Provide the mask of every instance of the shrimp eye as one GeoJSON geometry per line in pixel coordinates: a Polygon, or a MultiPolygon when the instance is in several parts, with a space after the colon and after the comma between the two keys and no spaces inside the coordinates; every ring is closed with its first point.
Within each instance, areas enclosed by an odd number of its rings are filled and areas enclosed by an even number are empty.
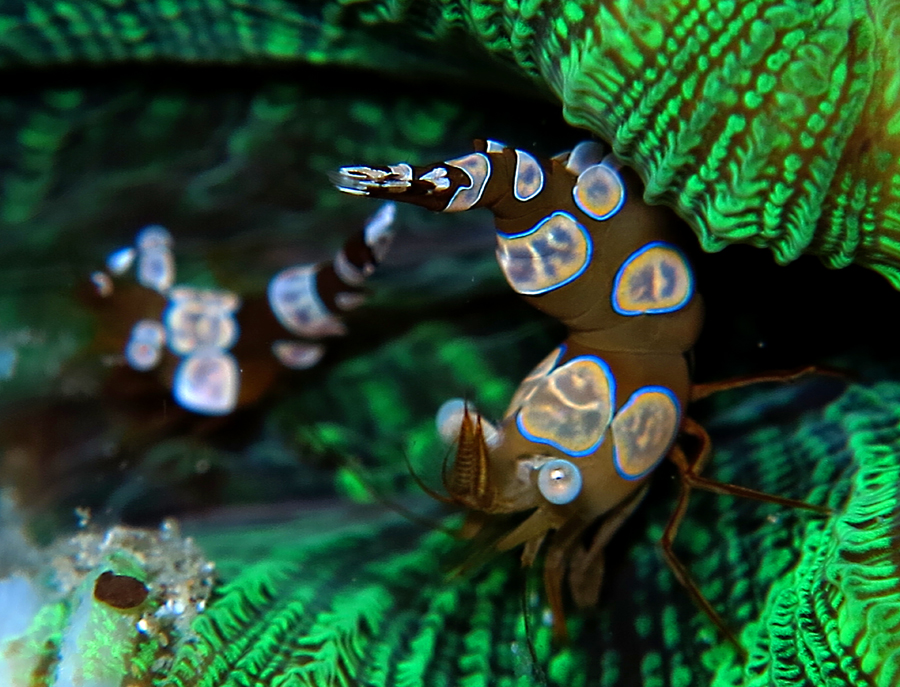
{"type": "Polygon", "coordinates": [[[539,469],[537,481],[539,491],[546,500],[557,505],[562,505],[570,503],[580,494],[582,487],[582,478],[579,468],[572,462],[562,459],[555,459],[546,463],[539,469]]]}

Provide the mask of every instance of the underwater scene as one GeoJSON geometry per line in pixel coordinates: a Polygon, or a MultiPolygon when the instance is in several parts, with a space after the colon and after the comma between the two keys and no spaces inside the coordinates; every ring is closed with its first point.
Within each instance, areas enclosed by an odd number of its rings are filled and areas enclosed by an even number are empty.
{"type": "Polygon", "coordinates": [[[0,8],[0,416],[0,687],[716,687],[900,685],[900,60],[900,3],[888,0],[9,0],[0,8]]]}

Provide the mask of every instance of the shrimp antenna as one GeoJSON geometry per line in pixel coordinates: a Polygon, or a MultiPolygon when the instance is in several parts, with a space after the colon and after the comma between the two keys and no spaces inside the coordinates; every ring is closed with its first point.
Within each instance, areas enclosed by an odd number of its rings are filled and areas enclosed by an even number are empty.
{"type": "MultiPolygon", "coordinates": [[[[356,459],[341,457],[341,464],[353,473],[371,496],[379,503],[394,511],[409,521],[426,529],[440,531],[455,539],[459,538],[457,533],[453,530],[440,523],[413,511],[385,496],[368,481],[363,475],[360,463],[356,459]]],[[[403,450],[405,460],[410,461],[403,450]]]]}
{"type": "Polygon", "coordinates": [[[521,567],[520,570],[523,578],[522,591],[520,597],[525,633],[525,640],[532,663],[532,672],[535,673],[540,685],[548,686],[546,672],[538,657],[533,637],[534,635],[530,612],[528,607],[530,568],[521,567]]]}
{"type": "MultiPolygon", "coordinates": [[[[410,475],[419,487],[429,496],[442,503],[449,505],[458,505],[452,497],[438,493],[427,484],[424,481],[416,472],[406,451],[402,449],[405,464],[410,475]]],[[[443,466],[446,466],[446,458],[451,449],[448,449],[445,455],[443,466]]],[[[443,473],[444,467],[441,468],[443,473]]]]}
{"type": "Polygon", "coordinates": [[[791,383],[806,377],[816,375],[848,380],[853,377],[846,372],[817,365],[810,365],[805,367],[788,370],[777,370],[735,377],[709,383],[693,384],[691,391],[691,402],[699,401],[722,391],[731,390],[766,382],[791,383]]]}

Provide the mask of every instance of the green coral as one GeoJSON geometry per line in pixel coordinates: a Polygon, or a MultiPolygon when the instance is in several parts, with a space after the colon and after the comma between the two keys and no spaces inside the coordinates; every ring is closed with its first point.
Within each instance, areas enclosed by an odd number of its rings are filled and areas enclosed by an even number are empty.
{"type": "MultiPolygon", "coordinates": [[[[553,131],[554,108],[496,93],[532,79],[558,94],[569,119],[609,138],[647,176],[651,197],[673,203],[699,228],[707,249],[735,240],[774,246],[782,261],[810,248],[838,267],[853,259],[895,276],[896,163],[895,3],[704,2],[251,2],[108,2],[89,5],[46,0],[0,10],[0,62],[10,75],[28,65],[31,86],[0,98],[3,239],[0,320],[22,326],[0,340],[18,351],[18,369],[3,390],[4,425],[30,426],[11,410],[19,400],[57,394],[79,402],[99,396],[95,382],[68,369],[89,336],[90,323],[67,289],[145,221],[161,221],[193,240],[179,265],[188,279],[253,291],[277,268],[273,254],[296,260],[326,256],[371,208],[345,204],[329,191],[324,172],[354,160],[439,159],[457,154],[475,134],[532,146],[537,130],[553,131]],[[379,70],[397,80],[300,67],[300,63],[379,70]],[[253,65],[251,71],[179,70],[184,65],[253,65]],[[415,76],[431,80],[429,94],[408,94],[415,76]],[[92,77],[85,65],[128,66],[92,77]],[[262,66],[294,66],[271,75],[262,66]]],[[[498,556],[476,572],[455,578],[446,569],[466,556],[461,544],[364,511],[357,525],[337,525],[356,516],[343,505],[306,524],[196,528],[198,538],[219,564],[222,585],[196,628],[201,640],[183,646],[163,684],[541,684],[627,685],[897,683],[891,607],[896,604],[897,572],[889,545],[896,537],[898,387],[888,384],[853,388],[823,412],[774,421],[764,409],[801,403],[799,397],[771,391],[711,414],[717,442],[714,476],[765,490],[831,504],[839,513],[831,520],[698,494],[676,545],[708,597],[740,634],[751,658],[745,667],[680,590],[654,548],[672,503],[665,476],[613,545],[601,611],[571,617],[572,646],[552,648],[536,579],[530,579],[525,624],[521,599],[524,583],[513,555],[498,556]]],[[[433,410],[446,396],[471,394],[488,412],[502,405],[510,385],[553,339],[505,301],[449,306],[500,284],[485,238],[455,219],[418,217],[408,227],[420,253],[401,260],[403,277],[386,277],[370,318],[353,323],[366,335],[336,346],[333,359],[296,381],[266,409],[266,426],[247,448],[231,451],[182,435],[120,460],[153,462],[152,471],[110,472],[116,484],[100,502],[162,508],[204,459],[231,477],[221,501],[235,504],[263,492],[272,500],[330,494],[333,475],[323,453],[361,461],[365,476],[384,492],[411,482],[399,454],[406,449],[418,471],[434,479],[442,455],[431,428],[433,410]],[[258,478],[277,459],[282,479],[258,478]],[[146,499],[148,473],[158,489],[146,499]]],[[[118,446],[120,426],[83,438],[60,433],[57,443],[96,457],[97,447],[118,446]]],[[[41,473],[41,484],[70,483],[89,461],[65,452],[66,471],[41,473]]],[[[49,436],[67,423],[86,426],[53,408],[52,423],[32,425],[49,436]]],[[[134,675],[154,673],[154,653],[133,653],[134,675]]],[[[366,489],[345,469],[339,487],[362,500],[366,489]]],[[[577,138],[570,132],[540,139],[548,154],[577,138]]],[[[69,617],[59,605],[43,625],[62,632],[69,617]]],[[[4,460],[21,455],[3,427],[4,460]]],[[[45,454],[25,455],[42,467],[45,454]]]]}
{"type": "MultiPolygon", "coordinates": [[[[810,526],[796,568],[773,583],[763,614],[746,628],[743,636],[752,652],[741,684],[754,685],[772,684],[793,675],[804,677],[803,684],[894,685],[900,677],[900,643],[896,611],[900,596],[900,573],[891,542],[898,536],[900,466],[896,458],[900,453],[898,390],[894,385],[883,384],[873,390],[854,389],[849,398],[825,411],[828,419],[842,424],[848,434],[848,444],[858,464],[848,505],[832,527],[810,526]]],[[[720,684],[739,684],[723,679],[720,684]]]]}
{"type": "MultiPolygon", "coordinates": [[[[705,250],[714,251],[737,241],[770,248],[782,264],[809,250],[834,268],[856,262],[872,267],[900,286],[900,189],[895,181],[900,171],[900,64],[894,50],[899,25],[897,4],[891,0],[863,3],[852,0],[751,0],[716,2],[705,0],[578,0],[511,2],[496,0],[434,0],[429,3],[387,0],[324,1],[300,5],[282,0],[265,0],[237,6],[217,0],[183,4],[118,2],[92,5],[44,0],[4,12],[0,66],[177,61],[184,63],[297,63],[375,68],[384,73],[453,79],[489,87],[520,88],[527,78],[556,94],[570,123],[587,128],[611,142],[617,153],[640,170],[647,183],[646,199],[673,205],[695,229],[705,250]]],[[[66,125],[52,119],[32,121],[22,143],[40,148],[66,134],[66,125]]],[[[41,178],[33,178],[11,192],[26,194],[41,178]]]]}
{"type": "Polygon", "coordinates": [[[221,555],[219,570],[227,580],[208,611],[194,626],[202,640],[184,647],[165,685],[356,685],[480,684],[507,684],[518,670],[521,684],[531,684],[527,659],[513,656],[508,637],[526,644],[521,623],[508,623],[519,603],[510,559],[473,578],[450,577],[446,568],[458,546],[443,532],[419,534],[395,518],[345,511],[342,520],[365,518],[368,522],[340,527],[325,534],[311,534],[315,527],[336,521],[332,512],[322,521],[199,534],[208,551],[221,555]],[[236,538],[249,543],[259,563],[249,566],[234,556],[236,538]],[[493,682],[492,671],[496,661],[511,674],[502,682],[493,682]]]}
{"type": "Polygon", "coordinates": [[[463,25],[489,49],[509,58],[553,89],[561,101],[568,121],[611,141],[616,152],[643,173],[647,201],[671,204],[694,227],[705,250],[713,251],[738,241],[771,248],[780,264],[789,262],[808,250],[834,268],[857,262],[875,269],[900,288],[900,254],[898,250],[900,195],[896,182],[900,166],[900,107],[897,84],[900,73],[893,49],[899,24],[897,4],[888,0],[867,4],[844,0],[810,3],[800,0],[637,2],[629,0],[508,3],[486,0],[471,3],[441,2],[447,22],[463,25]]]}
{"type": "MultiPolygon", "coordinates": [[[[6,7],[2,13],[2,62],[4,66],[37,65],[86,62],[101,64],[126,61],[172,60],[201,63],[215,62],[232,63],[293,61],[326,62],[358,66],[393,65],[399,70],[405,61],[404,50],[385,41],[384,45],[371,45],[361,39],[359,31],[343,28],[337,18],[341,11],[339,2],[321,7],[298,8],[296,4],[279,0],[264,0],[252,3],[238,4],[214,0],[186,3],[163,0],[159,2],[131,2],[127,0],[89,4],[65,1],[47,0],[6,7]]],[[[436,60],[426,64],[432,70],[443,68],[452,74],[452,67],[436,60]]]]}
{"type": "Polygon", "coordinates": [[[294,523],[256,527],[205,528],[196,532],[199,542],[218,563],[223,582],[208,611],[194,624],[201,641],[184,646],[165,685],[221,687],[228,685],[528,685],[532,684],[681,685],[843,684],[892,685],[900,664],[893,613],[900,591],[900,571],[890,548],[898,533],[898,478],[900,447],[900,384],[883,383],[871,388],[853,386],[827,406],[762,426],[752,416],[786,399],[782,390],[749,393],[713,418],[714,436],[732,437],[718,441],[711,475],[750,486],[833,506],[836,514],[830,519],[712,495],[697,495],[675,546],[709,599],[740,632],[750,657],[746,665],[693,605],[663,563],[655,544],[673,502],[670,488],[657,482],[646,504],[613,545],[600,612],[570,617],[571,646],[552,647],[536,579],[526,583],[512,554],[497,555],[480,568],[457,577],[447,571],[466,556],[466,547],[440,532],[420,533],[393,517],[373,517],[371,509],[324,514],[294,523]],[[521,614],[527,585],[529,623],[521,614]],[[336,518],[350,523],[334,529],[336,518]]]}

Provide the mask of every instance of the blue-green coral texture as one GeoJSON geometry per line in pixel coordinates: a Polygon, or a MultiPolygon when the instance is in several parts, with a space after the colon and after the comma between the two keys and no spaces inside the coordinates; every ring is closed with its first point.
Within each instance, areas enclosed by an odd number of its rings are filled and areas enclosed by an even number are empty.
{"type": "MultiPolygon", "coordinates": [[[[25,346],[6,401],[60,388],[53,371],[65,369],[91,336],[92,321],[73,305],[68,286],[144,222],[160,221],[191,237],[216,235],[239,246],[236,255],[184,255],[185,273],[204,283],[258,290],[276,268],[265,247],[306,243],[316,260],[329,254],[367,210],[346,210],[328,188],[325,171],[356,160],[451,158],[479,134],[521,141],[546,128],[546,108],[535,101],[506,100],[503,89],[527,90],[561,104],[568,120],[606,138],[647,180],[648,198],[672,204],[693,225],[707,250],[736,241],[771,247],[782,263],[811,250],[832,266],[865,263],[897,282],[896,3],[824,2],[255,2],[34,2],[0,7],[0,65],[10,76],[27,70],[34,86],[0,98],[2,136],[3,316],[46,334],[25,346]],[[180,90],[171,72],[141,72],[167,66],[251,65],[253,70],[210,86],[204,73],[180,90]],[[483,113],[502,101],[515,111],[502,129],[483,113]],[[430,95],[411,94],[405,78],[432,79],[430,95]],[[372,70],[363,79],[332,70],[317,78],[317,66],[372,70]],[[36,308],[36,283],[55,291],[36,308]],[[125,67],[91,78],[89,67],[125,67]],[[44,265],[37,276],[20,265],[44,265]]],[[[449,537],[386,518],[339,526],[351,515],[338,506],[316,527],[300,524],[197,529],[196,538],[218,565],[220,584],[191,642],[164,671],[135,659],[133,679],[163,685],[490,685],[897,684],[897,541],[898,385],[852,386],[829,405],[780,419],[774,408],[795,409],[798,399],[780,392],[734,396],[708,416],[716,444],[713,477],[834,507],[831,520],[710,495],[696,495],[677,550],[749,652],[744,664],[679,588],[654,548],[674,499],[664,476],[613,546],[600,612],[571,616],[572,645],[552,647],[537,580],[523,576],[513,555],[499,556],[460,577],[452,573],[468,552],[449,537]]],[[[240,501],[276,435],[302,458],[364,455],[364,474],[379,488],[411,483],[400,456],[406,451],[417,469],[434,477],[442,455],[431,429],[431,414],[445,397],[470,392],[486,412],[499,412],[527,361],[515,323],[501,322],[480,340],[466,322],[425,322],[428,299],[472,294],[452,279],[460,274],[499,284],[488,243],[471,242],[481,260],[460,252],[468,235],[456,234],[428,246],[444,260],[418,270],[374,306],[377,319],[402,323],[370,346],[348,347],[296,392],[272,406],[260,445],[240,456],[201,447],[214,468],[237,474],[225,496],[240,501]]],[[[192,479],[197,440],[175,436],[147,451],[154,467],[133,480],[170,495],[192,479]],[[183,457],[181,474],[168,469],[174,454],[183,457]]],[[[301,495],[331,488],[332,469],[291,469],[301,495]]],[[[359,499],[367,493],[351,471],[341,468],[336,487],[359,499]]],[[[109,498],[118,507],[142,488],[126,481],[109,498]]],[[[543,332],[530,348],[547,351],[554,339],[543,332]]],[[[71,482],[71,465],[45,481],[71,482]]],[[[91,444],[66,459],[87,462],[91,444]]]]}
{"type": "Polygon", "coordinates": [[[612,143],[616,152],[640,171],[647,182],[647,200],[672,204],[695,229],[706,251],[739,241],[770,248],[779,262],[788,262],[809,250],[834,268],[861,262],[900,284],[898,249],[900,121],[900,73],[895,49],[900,13],[894,1],[830,0],[812,3],[801,0],[602,0],[533,0],[529,1],[471,0],[325,2],[297,4],[280,0],[135,3],[115,2],[88,4],[43,0],[4,10],[0,58],[6,66],[84,63],[103,64],[173,60],[192,63],[294,63],[346,65],[396,74],[509,86],[503,74],[519,73],[559,99],[570,123],[587,128],[612,143]]]}
{"type": "Polygon", "coordinates": [[[898,501],[900,434],[900,385],[884,383],[872,387],[852,386],[824,407],[789,412],[778,421],[761,423],[757,418],[800,396],[780,390],[732,397],[713,425],[718,447],[710,473],[716,477],[833,507],[830,519],[710,494],[696,497],[678,540],[678,550],[709,599],[735,629],[748,652],[747,662],[717,636],[714,626],[692,604],[664,564],[655,544],[675,499],[663,480],[612,548],[602,605],[597,614],[572,615],[572,644],[554,648],[543,615],[539,581],[518,570],[514,556],[495,556],[480,568],[460,576],[448,570],[465,547],[442,532],[417,532],[413,526],[370,514],[330,532],[313,522],[197,532],[198,541],[218,563],[222,581],[209,610],[196,623],[199,641],[185,646],[162,685],[269,685],[559,685],[893,685],[900,675],[900,646],[895,609],[900,593],[900,570],[893,547],[900,527],[898,501]]]}

